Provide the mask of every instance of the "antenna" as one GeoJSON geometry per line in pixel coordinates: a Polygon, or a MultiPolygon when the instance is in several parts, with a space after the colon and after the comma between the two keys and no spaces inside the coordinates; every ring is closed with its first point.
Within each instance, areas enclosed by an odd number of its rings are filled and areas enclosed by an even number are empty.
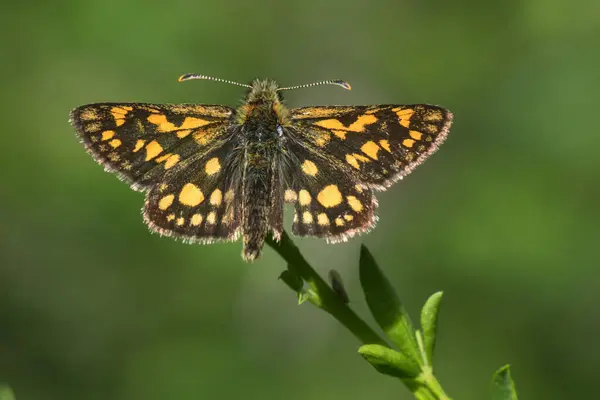
{"type": "Polygon", "coordinates": [[[351,90],[351,85],[348,83],[342,80],[328,80],[324,81],[296,86],[289,87],[286,87],[277,89],[277,91],[288,90],[303,88],[327,84],[328,85],[335,85],[340,86],[345,89],[347,90],[351,90]]]}
{"type": "Polygon", "coordinates": [[[181,82],[189,80],[210,80],[220,82],[227,83],[244,87],[251,88],[252,86],[246,84],[242,84],[237,82],[211,77],[205,75],[199,74],[184,74],[178,78],[178,81],[181,82]]]}

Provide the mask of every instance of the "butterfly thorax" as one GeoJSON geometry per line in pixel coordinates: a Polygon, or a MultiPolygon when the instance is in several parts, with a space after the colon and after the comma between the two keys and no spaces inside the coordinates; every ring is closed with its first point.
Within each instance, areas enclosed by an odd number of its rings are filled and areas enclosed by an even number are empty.
{"type": "Polygon", "coordinates": [[[252,86],[242,104],[236,111],[237,124],[245,126],[250,130],[257,127],[268,128],[275,133],[277,126],[284,126],[289,124],[289,111],[283,104],[281,95],[278,91],[278,86],[273,80],[256,80],[252,81],[252,86]]]}

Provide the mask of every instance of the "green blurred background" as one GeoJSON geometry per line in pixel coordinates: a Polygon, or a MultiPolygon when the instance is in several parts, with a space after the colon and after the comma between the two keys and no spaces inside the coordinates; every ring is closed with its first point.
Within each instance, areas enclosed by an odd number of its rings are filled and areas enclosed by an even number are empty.
{"type": "Polygon", "coordinates": [[[308,305],[297,306],[295,296],[277,278],[285,263],[270,249],[252,266],[241,262],[241,243],[193,247],[148,233],[139,213],[144,197],[102,170],[84,150],[68,123],[68,111],[81,104],[106,101],[238,103],[243,91],[238,87],[210,82],[176,83],[180,73],[195,72],[246,82],[259,75],[290,85],[334,78],[347,79],[353,86],[351,93],[331,86],[299,90],[286,94],[287,105],[403,103],[427,102],[444,105],[455,113],[455,125],[440,151],[408,178],[378,196],[380,221],[373,233],[336,246],[314,239],[296,240],[306,256],[324,276],[333,267],[344,276],[355,310],[368,316],[357,278],[358,245],[367,244],[414,316],[431,292],[445,290],[437,352],[437,376],[454,399],[484,399],[493,370],[510,362],[522,399],[597,398],[597,372],[600,368],[599,264],[600,136],[598,129],[600,82],[600,3],[596,0],[423,1],[407,0],[277,2],[266,0],[244,2],[162,1],[40,1],[3,3],[0,15],[1,72],[0,297],[0,382],[11,383],[19,400],[30,399],[288,399],[409,399],[412,395],[396,381],[379,375],[356,354],[358,342],[331,318],[308,305]]]}

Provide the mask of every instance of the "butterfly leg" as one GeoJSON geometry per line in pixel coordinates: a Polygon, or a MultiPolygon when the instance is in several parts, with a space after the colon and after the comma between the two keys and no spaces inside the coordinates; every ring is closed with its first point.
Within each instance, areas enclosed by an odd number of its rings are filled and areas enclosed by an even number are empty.
{"type": "Polygon", "coordinates": [[[283,227],[284,215],[283,187],[281,182],[281,178],[280,174],[274,174],[273,179],[273,186],[272,195],[270,200],[269,221],[269,227],[273,236],[276,241],[279,241],[284,229],[283,227]]]}

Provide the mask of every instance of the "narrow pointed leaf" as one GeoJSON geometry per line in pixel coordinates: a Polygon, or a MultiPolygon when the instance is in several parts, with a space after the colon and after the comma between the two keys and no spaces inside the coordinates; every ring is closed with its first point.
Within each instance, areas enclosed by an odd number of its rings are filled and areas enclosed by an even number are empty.
{"type": "Polygon", "coordinates": [[[8,386],[2,385],[0,383],[0,400],[14,400],[15,398],[13,392],[8,386]]]}
{"type": "Polygon", "coordinates": [[[421,313],[421,326],[426,356],[429,364],[432,365],[434,348],[436,343],[437,325],[437,321],[440,303],[442,298],[443,292],[438,292],[430,296],[423,307],[421,313]]]}
{"type": "Polygon", "coordinates": [[[349,296],[345,288],[341,275],[337,271],[333,269],[329,271],[329,278],[332,290],[344,304],[349,304],[350,301],[349,296]]]}
{"type": "Polygon", "coordinates": [[[514,382],[510,374],[510,365],[505,365],[495,372],[492,380],[491,395],[491,400],[518,400],[516,389],[514,382]]]}
{"type": "Polygon", "coordinates": [[[397,345],[399,349],[403,354],[416,360],[420,360],[418,348],[413,327],[409,317],[401,303],[395,291],[387,279],[377,265],[374,259],[366,247],[362,245],[361,250],[359,271],[361,284],[364,292],[366,301],[371,312],[378,324],[393,343],[397,345]]]}
{"type": "Polygon", "coordinates": [[[415,360],[400,353],[384,346],[373,344],[361,346],[358,351],[378,372],[391,376],[403,379],[410,378],[416,378],[420,373],[420,367],[415,361],[415,360]]]}

